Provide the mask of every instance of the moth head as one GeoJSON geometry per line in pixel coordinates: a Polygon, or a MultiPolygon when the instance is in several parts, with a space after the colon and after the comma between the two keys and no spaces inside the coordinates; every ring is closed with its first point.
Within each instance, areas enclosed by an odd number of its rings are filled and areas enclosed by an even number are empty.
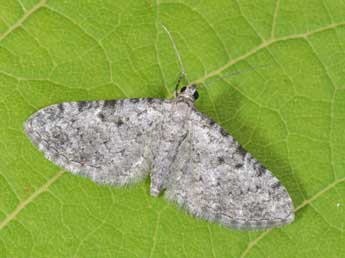
{"type": "Polygon", "coordinates": [[[195,84],[190,84],[192,85],[188,85],[182,88],[181,88],[180,92],[178,96],[179,96],[190,99],[194,101],[198,99],[199,95],[196,88],[197,88],[195,84]]]}

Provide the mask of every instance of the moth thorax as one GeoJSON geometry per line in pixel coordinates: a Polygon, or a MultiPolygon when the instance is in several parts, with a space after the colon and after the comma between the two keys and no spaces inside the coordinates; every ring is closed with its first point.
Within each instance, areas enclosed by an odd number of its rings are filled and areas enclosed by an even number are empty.
{"type": "Polygon", "coordinates": [[[196,88],[197,88],[195,84],[190,84],[192,85],[188,85],[182,88],[178,96],[195,101],[199,96],[199,95],[196,88]]]}

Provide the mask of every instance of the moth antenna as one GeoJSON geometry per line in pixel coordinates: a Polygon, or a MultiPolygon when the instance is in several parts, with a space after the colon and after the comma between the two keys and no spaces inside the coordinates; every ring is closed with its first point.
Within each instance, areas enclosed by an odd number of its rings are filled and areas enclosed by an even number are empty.
{"type": "Polygon", "coordinates": [[[184,77],[187,82],[188,85],[188,80],[186,71],[183,64],[182,59],[176,44],[170,32],[165,25],[161,23],[162,28],[164,29],[168,36],[174,48],[176,56],[177,56],[178,61],[181,71],[181,73],[177,81],[175,88],[175,95],[176,97],[178,92],[178,88],[180,84],[184,77]]]}
{"type": "Polygon", "coordinates": [[[207,83],[202,83],[202,87],[201,85],[200,88],[206,88],[213,84],[214,83],[225,78],[231,77],[237,75],[244,74],[257,69],[258,68],[262,68],[273,65],[271,64],[262,64],[264,65],[260,65],[256,66],[241,70],[238,71],[230,72],[224,75],[219,78],[214,79],[207,83]]]}

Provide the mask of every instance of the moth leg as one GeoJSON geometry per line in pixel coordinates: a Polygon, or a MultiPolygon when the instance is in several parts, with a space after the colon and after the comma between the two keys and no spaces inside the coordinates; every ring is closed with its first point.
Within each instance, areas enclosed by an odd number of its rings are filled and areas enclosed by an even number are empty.
{"type": "Polygon", "coordinates": [[[188,135],[188,132],[184,132],[183,134],[174,132],[168,132],[165,136],[164,141],[161,142],[157,150],[157,152],[153,160],[153,165],[151,175],[150,195],[157,197],[167,186],[170,176],[171,176],[172,166],[176,159],[179,149],[181,145],[186,139],[188,135]]]}

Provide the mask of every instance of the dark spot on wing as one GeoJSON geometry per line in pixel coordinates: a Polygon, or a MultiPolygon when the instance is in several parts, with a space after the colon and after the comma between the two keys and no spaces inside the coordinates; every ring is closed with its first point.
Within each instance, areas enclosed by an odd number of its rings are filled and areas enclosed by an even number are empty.
{"type": "Polygon", "coordinates": [[[209,125],[212,126],[216,124],[216,122],[214,120],[210,119],[209,118],[210,122],[209,120],[209,125]]]}
{"type": "Polygon", "coordinates": [[[105,119],[105,117],[103,113],[98,113],[97,115],[98,119],[99,117],[101,121],[104,121],[105,119]]]}
{"type": "Polygon", "coordinates": [[[138,113],[137,115],[138,117],[145,113],[147,113],[147,110],[144,110],[139,112],[138,113]]]}
{"type": "Polygon", "coordinates": [[[119,127],[124,124],[124,123],[120,117],[116,122],[115,122],[118,127],[119,127]]]}
{"type": "Polygon", "coordinates": [[[62,103],[59,103],[61,104],[57,104],[59,105],[57,106],[60,112],[63,113],[64,111],[64,107],[62,103]]]}
{"type": "Polygon", "coordinates": [[[131,104],[132,103],[136,103],[139,102],[139,99],[137,98],[132,98],[134,99],[130,99],[131,104]]]}
{"type": "Polygon", "coordinates": [[[118,101],[116,100],[106,100],[104,103],[104,107],[110,108],[114,108],[116,105],[118,101]]]}
{"type": "Polygon", "coordinates": [[[103,102],[102,100],[96,100],[98,101],[93,101],[93,107],[98,108],[100,107],[103,102]]]}
{"type": "Polygon", "coordinates": [[[218,157],[217,160],[218,160],[218,164],[223,164],[225,162],[224,157],[218,157]]]}
{"type": "Polygon", "coordinates": [[[237,153],[244,157],[247,153],[247,151],[240,145],[238,145],[238,147],[236,151],[237,153]]]}
{"type": "Polygon", "coordinates": [[[266,169],[264,166],[260,165],[259,165],[256,171],[257,171],[257,176],[259,177],[263,175],[265,173],[266,169]]]}
{"type": "Polygon", "coordinates": [[[77,102],[78,107],[78,111],[81,112],[85,110],[87,110],[88,106],[88,102],[86,101],[79,101],[81,102],[77,102]]]}
{"type": "Polygon", "coordinates": [[[281,183],[279,181],[271,185],[272,188],[277,188],[281,186],[281,183]]]}
{"type": "Polygon", "coordinates": [[[229,135],[221,126],[219,130],[222,136],[224,136],[224,137],[229,135]]]}
{"type": "Polygon", "coordinates": [[[235,165],[235,168],[239,169],[239,168],[243,167],[244,164],[243,163],[239,163],[235,165]]]}

